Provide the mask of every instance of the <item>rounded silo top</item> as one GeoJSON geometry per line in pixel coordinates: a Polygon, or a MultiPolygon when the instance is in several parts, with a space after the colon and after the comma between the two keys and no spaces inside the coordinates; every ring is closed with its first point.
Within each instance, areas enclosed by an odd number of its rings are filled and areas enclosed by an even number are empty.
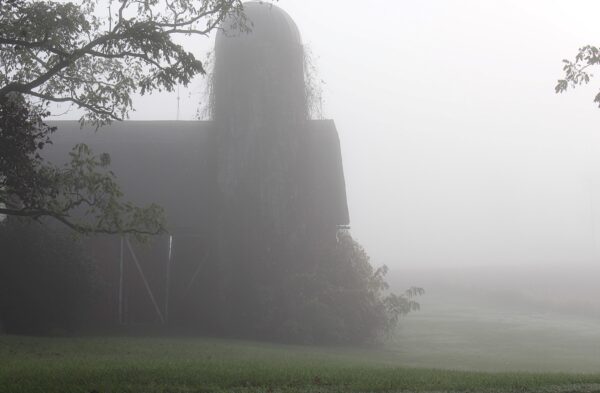
{"type": "Polygon", "coordinates": [[[251,123],[264,124],[282,120],[295,121],[306,117],[306,100],[304,80],[304,54],[299,31],[295,23],[289,15],[280,8],[269,3],[257,2],[243,3],[246,25],[250,31],[241,30],[235,18],[225,20],[218,31],[215,44],[215,57],[211,96],[212,102],[213,119],[221,123],[244,124],[247,129],[251,123]]]}
{"type": "Polygon", "coordinates": [[[236,25],[231,23],[226,22],[223,27],[218,31],[216,39],[216,50],[224,40],[234,38],[263,43],[269,42],[273,43],[277,42],[288,45],[293,44],[302,45],[299,29],[291,17],[282,9],[272,4],[256,1],[243,3],[243,8],[246,19],[246,24],[250,31],[246,32],[240,32],[236,25]]]}

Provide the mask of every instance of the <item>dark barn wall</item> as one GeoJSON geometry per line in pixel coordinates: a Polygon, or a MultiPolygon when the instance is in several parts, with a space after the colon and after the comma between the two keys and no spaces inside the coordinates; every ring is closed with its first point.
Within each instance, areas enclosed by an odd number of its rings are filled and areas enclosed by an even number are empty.
{"type": "MultiPolygon", "coordinates": [[[[235,307],[223,306],[216,307],[217,303],[227,301],[217,291],[217,285],[240,285],[234,281],[221,281],[215,278],[224,273],[215,254],[216,240],[215,228],[218,224],[215,177],[214,151],[209,134],[217,132],[211,122],[130,121],[115,123],[96,132],[91,126],[81,129],[77,121],[61,121],[51,123],[58,127],[54,144],[45,151],[46,158],[57,164],[63,163],[72,147],[77,143],[86,142],[96,153],[107,152],[111,155],[111,167],[123,189],[126,198],[138,204],[157,203],[164,206],[173,240],[170,278],[169,321],[190,324],[214,332],[222,328],[216,317],[218,309],[224,309],[235,315],[235,307]]],[[[315,225],[305,231],[313,240],[297,240],[307,250],[311,244],[319,244],[324,228],[329,237],[335,234],[336,226],[349,224],[340,147],[334,123],[329,120],[310,120],[303,131],[307,134],[307,207],[299,212],[315,225]]],[[[120,251],[120,238],[116,236],[94,236],[86,242],[106,288],[103,302],[96,305],[98,319],[116,323],[118,319],[118,294],[120,251]]],[[[124,251],[124,300],[125,321],[134,324],[147,324],[160,322],[130,254],[125,246],[124,251]]],[[[131,242],[157,301],[164,314],[166,287],[166,265],[168,261],[168,237],[163,236],[152,240],[149,245],[131,242]]],[[[250,224],[242,226],[233,213],[230,229],[239,234],[240,244],[234,246],[240,250],[240,263],[247,262],[246,247],[254,247],[256,236],[263,235],[250,224]]],[[[256,279],[242,270],[241,280],[256,279]]],[[[227,232],[221,236],[236,236],[227,232]]]]}
{"type": "MultiPolygon", "coordinates": [[[[111,156],[111,170],[115,173],[127,199],[141,205],[156,203],[165,208],[169,232],[173,237],[173,250],[171,262],[171,280],[169,301],[171,305],[181,300],[185,293],[179,289],[183,286],[189,286],[189,281],[208,250],[207,241],[209,237],[211,207],[208,199],[210,187],[209,163],[210,147],[206,142],[212,124],[208,122],[174,122],[152,121],[114,123],[97,131],[89,127],[80,128],[78,122],[72,121],[51,123],[58,127],[53,144],[44,153],[49,160],[59,164],[65,161],[71,148],[77,143],[86,143],[98,154],[107,151],[111,156]]],[[[112,321],[118,321],[118,292],[120,253],[120,238],[116,236],[95,236],[87,242],[101,273],[105,289],[105,304],[97,305],[100,319],[108,318],[112,321]]],[[[129,250],[125,244],[124,251],[124,321],[131,324],[144,324],[161,322],[129,250]]],[[[131,237],[131,244],[147,279],[156,301],[164,315],[166,290],[166,277],[168,258],[168,236],[159,236],[144,244],[139,244],[131,237]]],[[[176,319],[178,307],[173,307],[169,319],[176,319]]]]}
{"type": "Polygon", "coordinates": [[[48,146],[44,153],[50,160],[61,164],[67,160],[69,152],[75,144],[84,142],[89,145],[96,154],[106,152],[111,155],[111,167],[121,180],[122,189],[128,198],[140,204],[156,203],[167,207],[167,216],[170,232],[185,231],[189,227],[197,229],[199,221],[206,221],[208,192],[205,184],[209,177],[211,149],[207,139],[214,128],[212,122],[192,121],[135,121],[115,122],[97,131],[92,127],[80,128],[79,123],[75,121],[57,121],[49,123],[59,127],[53,138],[54,144],[48,146]]]}

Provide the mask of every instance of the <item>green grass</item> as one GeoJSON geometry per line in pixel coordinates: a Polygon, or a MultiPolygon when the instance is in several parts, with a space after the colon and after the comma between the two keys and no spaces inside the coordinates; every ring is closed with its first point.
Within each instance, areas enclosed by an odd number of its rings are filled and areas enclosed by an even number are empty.
{"type": "Polygon", "coordinates": [[[385,392],[389,391],[528,392],[600,392],[600,320],[498,307],[477,303],[477,299],[456,299],[430,294],[420,299],[422,310],[405,318],[395,338],[379,348],[355,348],[292,346],[243,341],[196,338],[43,338],[0,335],[0,392],[88,393],[129,392],[141,393],[210,392],[385,392]]]}
{"type": "Polygon", "coordinates": [[[319,348],[212,339],[171,338],[37,338],[14,336],[0,336],[0,392],[86,392],[198,392],[221,391],[252,392],[437,391],[544,391],[551,392],[600,391],[600,374],[583,374],[489,373],[408,368],[400,366],[400,359],[392,359],[384,350],[370,349],[319,348]]]}

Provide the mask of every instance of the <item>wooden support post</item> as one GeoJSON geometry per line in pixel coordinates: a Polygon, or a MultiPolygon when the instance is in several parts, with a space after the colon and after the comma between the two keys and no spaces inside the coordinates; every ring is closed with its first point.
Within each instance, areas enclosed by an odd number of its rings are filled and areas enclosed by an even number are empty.
{"type": "Polygon", "coordinates": [[[200,261],[195,272],[192,277],[186,289],[185,295],[183,296],[187,296],[187,295],[191,289],[196,279],[199,274],[201,269],[209,254],[206,252],[204,256],[200,261]]]}
{"type": "Polygon", "coordinates": [[[119,324],[124,324],[123,311],[123,294],[124,272],[124,240],[122,235],[120,238],[120,255],[119,270],[120,274],[119,278],[118,301],[119,324]]]}
{"type": "Polygon", "coordinates": [[[173,236],[169,234],[169,241],[168,258],[166,266],[166,279],[165,302],[165,311],[164,315],[165,317],[165,321],[168,322],[169,316],[169,306],[170,284],[170,271],[172,260],[173,240],[173,236]]]}
{"type": "Polygon", "coordinates": [[[125,238],[126,242],[131,255],[138,270],[145,286],[149,296],[154,306],[161,323],[165,324],[165,320],[159,306],[158,305],[147,280],[139,262],[136,255],[133,250],[128,238],[125,238]]]}

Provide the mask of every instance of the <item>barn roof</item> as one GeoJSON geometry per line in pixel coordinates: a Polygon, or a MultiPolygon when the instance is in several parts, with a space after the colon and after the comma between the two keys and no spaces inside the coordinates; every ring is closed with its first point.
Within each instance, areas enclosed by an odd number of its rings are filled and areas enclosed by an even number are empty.
{"type": "MultiPolygon", "coordinates": [[[[64,163],[71,148],[78,143],[87,143],[96,154],[107,152],[111,157],[111,169],[116,175],[126,199],[141,205],[157,203],[166,210],[169,230],[173,233],[180,232],[202,232],[210,214],[211,168],[210,162],[211,152],[210,135],[216,131],[214,123],[209,121],[133,121],[115,122],[97,131],[92,127],[80,128],[78,121],[57,121],[49,123],[58,127],[53,137],[53,144],[45,148],[44,155],[49,161],[59,164],[64,163]]],[[[318,204],[314,208],[330,216],[339,225],[347,225],[349,221],[342,162],[338,136],[333,120],[313,120],[308,123],[310,168],[312,180],[311,190],[318,204]]]]}

